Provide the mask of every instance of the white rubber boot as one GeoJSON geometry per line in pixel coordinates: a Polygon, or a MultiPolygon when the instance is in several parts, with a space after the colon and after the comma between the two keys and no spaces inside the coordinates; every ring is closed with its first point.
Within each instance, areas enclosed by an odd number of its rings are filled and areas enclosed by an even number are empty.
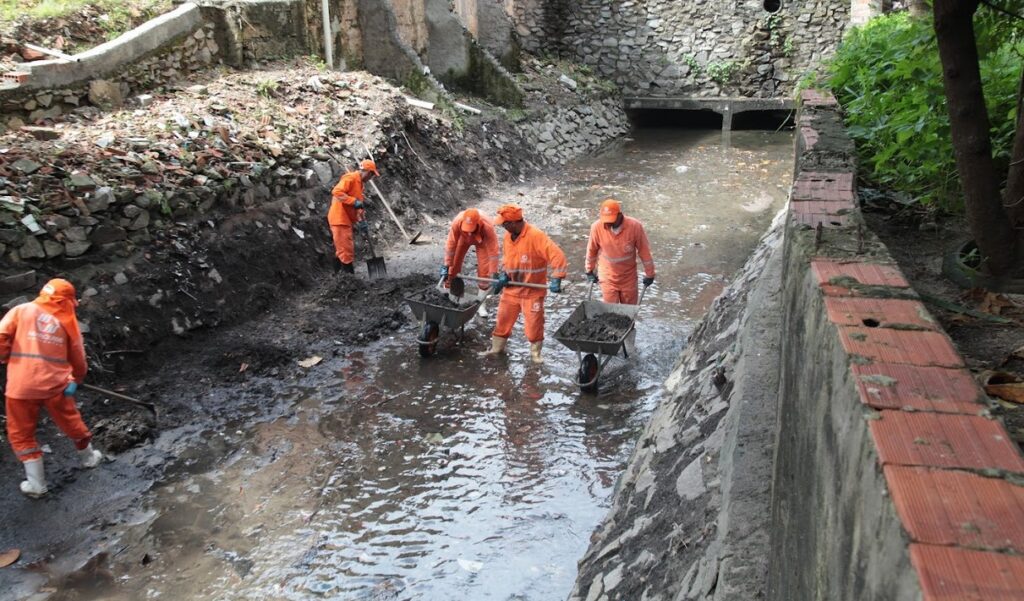
{"type": "Polygon", "coordinates": [[[530,344],[530,350],[532,362],[535,364],[543,364],[543,359],[541,353],[543,345],[543,341],[539,341],[530,344]]]}
{"type": "Polygon", "coordinates": [[[492,336],[492,345],[491,349],[483,354],[485,357],[496,356],[505,353],[505,348],[507,343],[507,339],[495,336],[492,336]]]}
{"type": "Polygon", "coordinates": [[[483,301],[487,296],[489,292],[489,289],[481,289],[478,291],[477,300],[479,301],[483,301]]]}
{"type": "Polygon", "coordinates": [[[27,496],[33,498],[39,498],[45,495],[48,491],[45,478],[43,459],[39,458],[23,462],[26,476],[26,480],[20,483],[21,492],[27,496]]]}
{"type": "Polygon", "coordinates": [[[94,448],[90,443],[86,448],[78,451],[78,454],[83,468],[90,469],[96,467],[102,461],[104,457],[102,453],[94,448]]]}

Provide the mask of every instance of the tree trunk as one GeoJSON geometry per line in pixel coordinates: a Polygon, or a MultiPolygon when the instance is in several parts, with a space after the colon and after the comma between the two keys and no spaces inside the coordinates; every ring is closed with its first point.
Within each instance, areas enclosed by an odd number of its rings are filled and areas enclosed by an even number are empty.
{"type": "MultiPolygon", "coordinates": [[[[1021,81],[1018,89],[1017,106],[1017,118],[1013,149],[1011,155],[1011,162],[1008,173],[1006,186],[1003,197],[1003,204],[1012,226],[1020,236],[1024,229],[1024,115],[1022,110],[1024,102],[1024,69],[1022,69],[1021,81]]],[[[1024,243],[1018,243],[1018,264],[1024,264],[1024,243]]]]}
{"type": "Polygon", "coordinates": [[[934,0],[935,27],[951,126],[951,135],[958,172],[963,190],[969,228],[982,256],[982,269],[995,277],[1010,276],[1018,267],[1015,260],[1018,237],[1003,206],[999,192],[999,181],[991,151],[990,126],[981,83],[978,52],[973,27],[973,15],[979,4],[979,0],[934,0]]]}

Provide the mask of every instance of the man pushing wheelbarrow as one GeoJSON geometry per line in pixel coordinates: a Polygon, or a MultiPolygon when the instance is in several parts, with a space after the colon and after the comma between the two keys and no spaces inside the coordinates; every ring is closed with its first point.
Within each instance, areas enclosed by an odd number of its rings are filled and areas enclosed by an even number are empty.
{"type": "Polygon", "coordinates": [[[564,253],[542,230],[524,221],[522,209],[514,204],[506,204],[499,208],[494,223],[506,229],[503,244],[502,269],[492,287],[493,294],[501,293],[491,348],[484,356],[495,356],[504,353],[511,331],[520,314],[524,313],[524,328],[530,347],[532,361],[537,364],[544,363],[541,354],[544,337],[544,302],[547,292],[560,293],[562,280],[566,275],[568,265],[564,253]]]}

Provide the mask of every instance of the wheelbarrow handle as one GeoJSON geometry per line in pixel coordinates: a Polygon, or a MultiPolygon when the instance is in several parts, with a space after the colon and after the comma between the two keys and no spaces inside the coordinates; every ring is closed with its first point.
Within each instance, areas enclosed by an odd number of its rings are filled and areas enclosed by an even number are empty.
{"type": "MultiPolygon", "coordinates": [[[[540,289],[548,289],[548,285],[513,281],[509,281],[504,285],[511,286],[516,286],[540,289]]],[[[499,282],[497,280],[489,278],[481,278],[473,276],[463,275],[459,275],[462,279],[479,282],[494,283],[499,282]]]]}

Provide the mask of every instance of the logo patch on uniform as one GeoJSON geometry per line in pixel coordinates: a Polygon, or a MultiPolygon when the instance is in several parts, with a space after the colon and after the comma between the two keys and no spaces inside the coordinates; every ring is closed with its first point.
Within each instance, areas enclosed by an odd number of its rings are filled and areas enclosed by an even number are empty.
{"type": "Polygon", "coordinates": [[[532,312],[540,312],[542,309],[542,303],[539,301],[534,301],[533,305],[532,306],[532,312]]]}
{"type": "Polygon", "coordinates": [[[43,334],[52,335],[56,333],[60,327],[59,321],[51,315],[43,313],[36,318],[36,327],[37,331],[43,334]]]}
{"type": "Polygon", "coordinates": [[[529,262],[529,257],[527,254],[523,254],[520,259],[521,264],[522,263],[526,263],[529,262]]]}

